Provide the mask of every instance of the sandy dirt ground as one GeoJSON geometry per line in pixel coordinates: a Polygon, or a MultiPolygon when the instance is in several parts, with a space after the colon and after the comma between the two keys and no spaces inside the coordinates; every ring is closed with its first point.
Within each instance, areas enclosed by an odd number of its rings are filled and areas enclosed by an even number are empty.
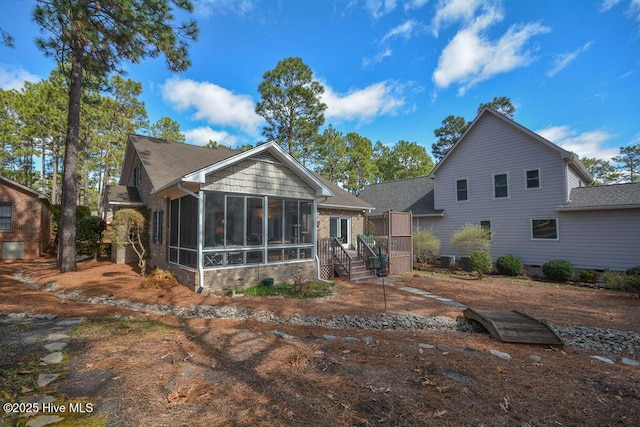
{"type": "MultiPolygon", "coordinates": [[[[37,361],[47,352],[16,344],[15,336],[45,326],[16,321],[1,324],[0,346],[3,350],[0,365],[4,384],[0,390],[2,402],[39,393],[53,395],[58,403],[81,399],[94,405],[95,411],[65,418],[66,425],[155,426],[246,425],[347,426],[400,425],[453,426],[517,426],[638,425],[640,421],[640,368],[600,362],[590,357],[598,354],[566,346],[562,348],[501,343],[487,334],[454,331],[338,329],[222,319],[193,319],[145,314],[111,306],[60,299],[54,293],[26,286],[13,276],[17,270],[37,284],[55,283],[56,290],[75,291],[84,296],[110,296],[115,299],[183,307],[203,305],[261,309],[282,317],[301,315],[328,318],[338,315],[379,316],[385,311],[381,285],[336,282],[333,297],[304,300],[263,297],[203,296],[177,285],[168,289],[141,287],[141,279],[133,266],[89,261],[78,263],[79,272],[61,274],[49,262],[0,263],[0,313],[55,314],[56,319],[85,318],[84,322],[74,328],[66,353],[62,378],[41,390],[33,386],[33,378],[41,367],[37,361]],[[509,361],[495,356],[490,349],[511,355],[509,361]],[[291,336],[283,339],[272,333],[277,330],[291,336]]],[[[578,325],[640,332],[640,302],[637,295],[493,276],[479,280],[469,277],[419,271],[396,280],[397,284],[422,289],[479,309],[517,311],[560,325],[578,325]]],[[[386,286],[387,314],[462,317],[461,309],[386,286]]],[[[16,418],[5,414],[0,420],[8,425],[26,423],[30,418],[16,418]]],[[[622,355],[603,355],[619,359],[622,355]]]]}

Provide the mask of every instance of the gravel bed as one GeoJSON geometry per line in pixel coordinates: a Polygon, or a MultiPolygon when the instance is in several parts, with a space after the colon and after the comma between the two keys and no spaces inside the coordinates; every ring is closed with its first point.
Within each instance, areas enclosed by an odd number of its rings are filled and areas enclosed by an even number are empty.
{"type": "MultiPolygon", "coordinates": [[[[478,327],[462,317],[455,319],[445,316],[427,317],[410,313],[369,316],[343,315],[326,318],[296,314],[289,317],[280,317],[268,311],[235,307],[196,305],[188,307],[177,307],[169,305],[138,303],[106,296],[91,297],[85,296],[75,291],[59,291],[55,283],[47,283],[43,285],[29,281],[20,270],[15,272],[14,277],[27,286],[52,293],[61,299],[105,305],[151,314],[179,316],[185,318],[212,318],[236,320],[248,320],[266,323],[308,326],[318,326],[336,329],[395,330],[415,331],[420,330],[429,330],[469,332],[476,332],[478,327]]],[[[561,338],[565,345],[582,349],[587,351],[635,355],[640,353],[640,333],[613,329],[546,323],[561,338]]]]}

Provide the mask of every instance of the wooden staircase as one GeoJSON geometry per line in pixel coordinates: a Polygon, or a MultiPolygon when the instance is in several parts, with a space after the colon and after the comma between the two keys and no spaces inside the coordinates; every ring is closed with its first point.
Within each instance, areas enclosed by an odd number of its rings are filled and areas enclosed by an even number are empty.
{"type": "Polygon", "coordinates": [[[336,262],[335,270],[338,276],[348,278],[348,280],[355,282],[360,282],[368,280],[376,276],[376,270],[369,270],[364,259],[358,255],[356,251],[352,250],[346,250],[347,253],[350,259],[350,272],[347,272],[345,268],[336,262]]]}

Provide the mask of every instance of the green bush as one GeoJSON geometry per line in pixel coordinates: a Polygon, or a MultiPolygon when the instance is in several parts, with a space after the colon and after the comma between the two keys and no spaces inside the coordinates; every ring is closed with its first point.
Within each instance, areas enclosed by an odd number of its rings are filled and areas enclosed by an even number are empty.
{"type": "Polygon", "coordinates": [[[597,273],[595,270],[585,269],[580,271],[579,278],[580,282],[592,283],[596,283],[597,277],[597,273]]]}
{"type": "Polygon", "coordinates": [[[601,274],[600,279],[601,282],[608,284],[611,289],[618,290],[636,292],[640,292],[640,275],[626,274],[619,272],[608,270],[601,274]]]}
{"type": "Polygon", "coordinates": [[[498,272],[503,275],[514,276],[518,276],[522,271],[524,267],[523,263],[521,259],[515,256],[510,254],[506,254],[501,256],[497,258],[496,267],[498,272]]]}
{"type": "Polygon", "coordinates": [[[487,229],[475,224],[466,224],[454,234],[451,241],[452,246],[462,253],[465,256],[470,254],[477,250],[489,251],[491,244],[490,237],[490,233],[487,229]]]}
{"type": "Polygon", "coordinates": [[[430,229],[418,228],[413,234],[413,246],[414,254],[417,258],[418,262],[423,263],[432,262],[437,254],[439,253],[441,241],[430,229]]]}
{"type": "Polygon", "coordinates": [[[544,275],[548,280],[556,282],[565,282],[573,278],[575,274],[575,271],[573,266],[569,261],[556,259],[549,261],[542,266],[542,271],[544,275]]]}
{"type": "Polygon", "coordinates": [[[492,260],[490,256],[486,251],[482,250],[476,250],[471,253],[469,262],[472,270],[478,272],[480,279],[485,274],[490,273],[493,269],[493,265],[492,260]]]}
{"type": "Polygon", "coordinates": [[[626,274],[632,276],[636,276],[640,277],[640,266],[636,266],[631,268],[630,267],[627,271],[626,269],[626,274]]]}
{"type": "Polygon", "coordinates": [[[97,216],[89,216],[81,218],[77,223],[76,228],[76,241],[77,251],[82,254],[91,255],[97,260],[104,233],[106,229],[106,222],[97,216]]]}

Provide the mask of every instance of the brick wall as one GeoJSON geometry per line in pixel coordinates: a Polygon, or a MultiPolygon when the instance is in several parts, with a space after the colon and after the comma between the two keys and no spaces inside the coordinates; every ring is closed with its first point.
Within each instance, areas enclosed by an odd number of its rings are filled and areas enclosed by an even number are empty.
{"type": "Polygon", "coordinates": [[[4,242],[24,242],[24,259],[32,259],[41,256],[48,247],[50,241],[51,215],[46,203],[33,194],[4,182],[0,182],[0,203],[11,203],[12,209],[11,230],[0,230],[0,259],[7,259],[10,255],[1,253],[4,242]]]}

